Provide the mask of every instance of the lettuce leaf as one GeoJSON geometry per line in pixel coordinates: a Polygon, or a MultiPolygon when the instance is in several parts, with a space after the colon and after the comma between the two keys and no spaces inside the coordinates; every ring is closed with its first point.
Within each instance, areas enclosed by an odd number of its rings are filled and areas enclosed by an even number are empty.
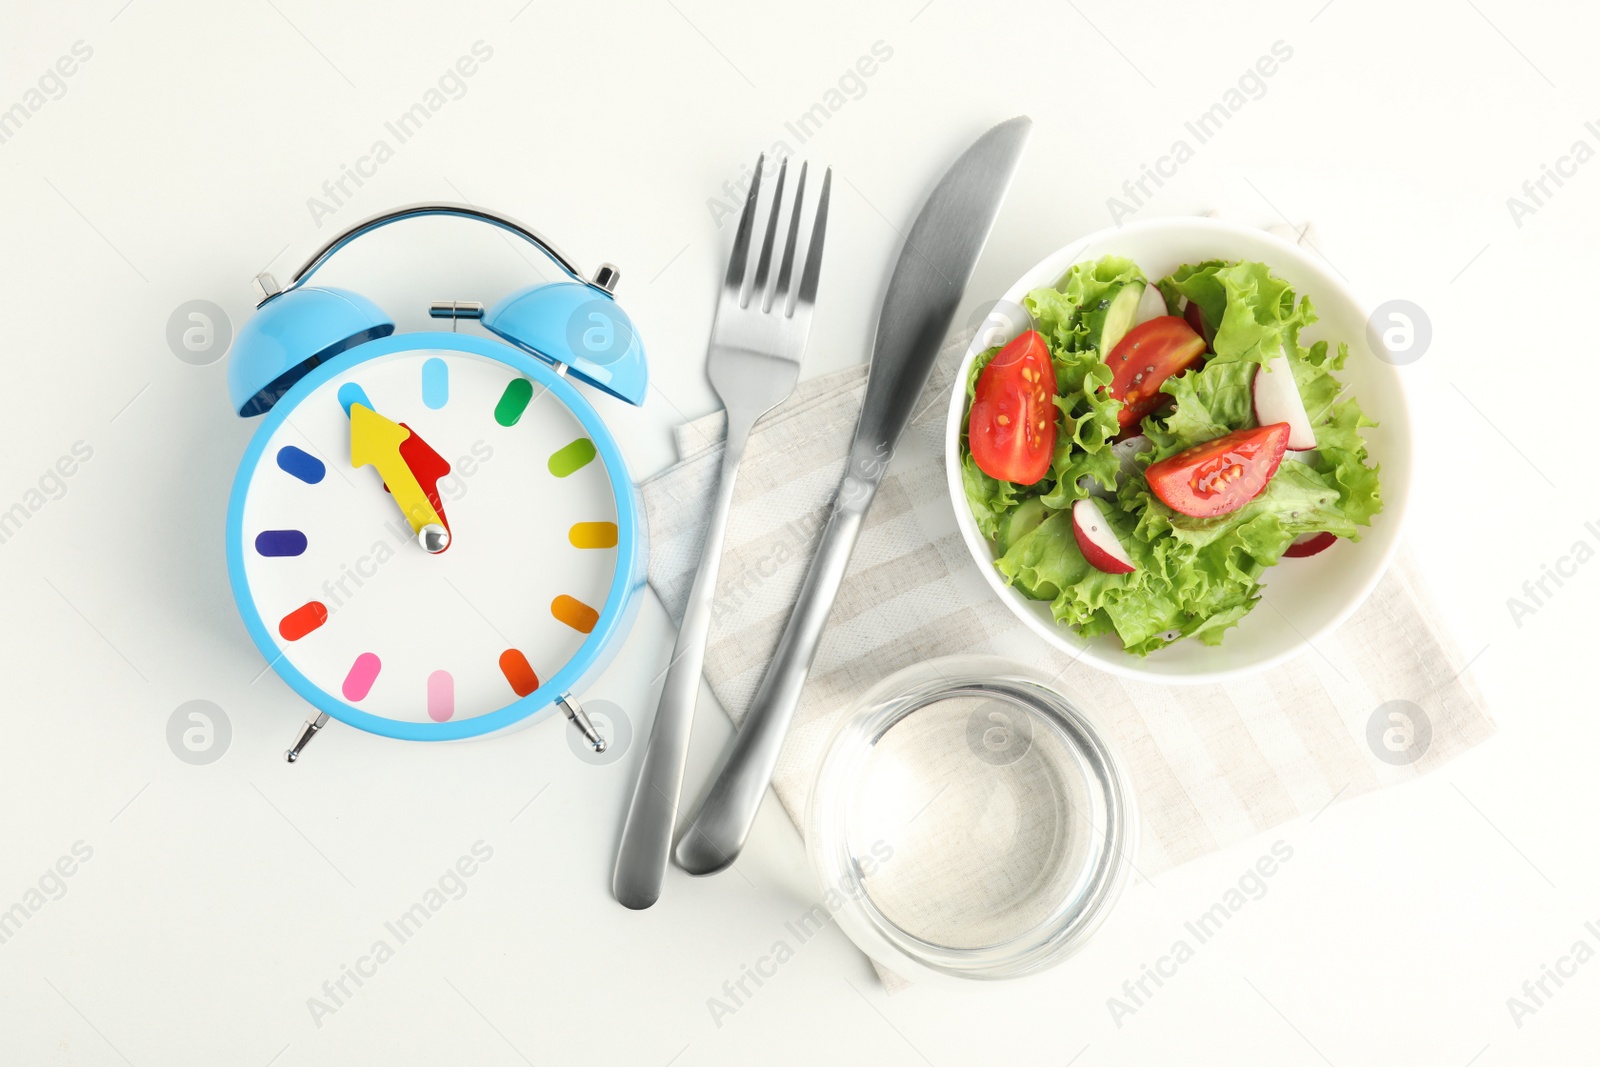
{"type": "Polygon", "coordinates": [[[1089,492],[1079,481],[1087,477],[1106,489],[1114,489],[1119,463],[1110,447],[1118,432],[1117,413],[1121,404],[1108,395],[1113,373],[1096,346],[1106,310],[1116,292],[1128,284],[1146,284],[1143,275],[1133,261],[1110,255],[1092,263],[1074,265],[1057,288],[1031,291],[1024,301],[1035,327],[1046,339],[1056,376],[1057,392],[1055,402],[1061,413],[1048,487],[1042,493],[1043,502],[1052,509],[1065,509],[1089,492]]]}
{"type": "Polygon", "coordinates": [[[961,472],[964,491],[976,523],[986,538],[993,540],[997,535],[1000,520],[1022,499],[1015,484],[995,479],[979,470],[969,451],[962,456],[961,472]]]}
{"type": "Polygon", "coordinates": [[[1173,307],[1179,294],[1199,304],[1207,323],[1214,324],[1213,353],[1208,362],[1232,362],[1240,359],[1261,364],[1281,352],[1293,350],[1300,329],[1316,320],[1308,297],[1298,303],[1288,283],[1272,275],[1264,263],[1208,261],[1198,265],[1182,267],[1157,285],[1173,307]]]}

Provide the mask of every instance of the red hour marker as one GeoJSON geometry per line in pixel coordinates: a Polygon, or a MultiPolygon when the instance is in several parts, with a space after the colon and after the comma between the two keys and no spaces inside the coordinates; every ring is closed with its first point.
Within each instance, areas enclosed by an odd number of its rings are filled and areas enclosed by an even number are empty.
{"type": "Polygon", "coordinates": [[[539,687],[540,682],[525,656],[519,649],[506,649],[499,658],[499,666],[514,692],[520,697],[526,697],[539,687]]]}
{"type": "Polygon", "coordinates": [[[326,606],[318,601],[311,601],[284,616],[278,627],[280,635],[285,641],[296,641],[320,627],[327,621],[328,613],[326,606]]]}

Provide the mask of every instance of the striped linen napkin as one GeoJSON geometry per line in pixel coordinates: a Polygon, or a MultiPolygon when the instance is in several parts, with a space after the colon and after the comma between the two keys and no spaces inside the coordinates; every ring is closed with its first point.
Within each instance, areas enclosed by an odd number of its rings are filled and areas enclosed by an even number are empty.
{"type": "MultiPolygon", "coordinates": [[[[858,695],[888,674],[922,660],[957,653],[993,653],[1038,666],[1108,732],[1127,762],[1143,821],[1137,868],[1147,876],[1356,795],[1412,778],[1448,761],[1494,733],[1493,721],[1402,553],[1367,601],[1340,629],[1285,665],[1228,684],[1175,687],[1125,680],[1075,662],[1031,633],[988,589],[958,530],[945,478],[942,436],[953,378],[971,334],[947,342],[863,528],[774,776],[773,789],[798,826],[821,750],[836,720],[858,695]],[[1397,754],[1390,729],[1414,730],[1412,750],[1397,754]]],[[[742,460],[703,673],[735,724],[742,722],[788,617],[840,479],[864,391],[865,365],[806,382],[757,426],[742,460]]],[[[680,461],[642,484],[652,539],[649,581],[674,618],[681,620],[719,470],[724,421],[720,411],[677,428],[680,461]]]]}

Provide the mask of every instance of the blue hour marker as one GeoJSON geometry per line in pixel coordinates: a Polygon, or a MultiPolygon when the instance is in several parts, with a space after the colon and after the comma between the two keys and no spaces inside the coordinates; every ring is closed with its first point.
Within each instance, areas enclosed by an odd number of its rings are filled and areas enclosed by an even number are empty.
{"type": "Polygon", "coordinates": [[[431,409],[438,409],[444,407],[448,401],[448,365],[440,358],[435,357],[427,359],[422,368],[422,395],[425,405],[431,409]]]}
{"type": "Polygon", "coordinates": [[[357,383],[347,382],[338,389],[337,398],[343,409],[348,417],[353,404],[359,403],[371,410],[376,410],[361,387],[357,383]]]}
{"type": "Polygon", "coordinates": [[[281,469],[298,479],[309,484],[317,484],[325,477],[326,469],[322,461],[306,452],[294,446],[283,446],[277,453],[277,463],[281,469]]]}
{"type": "Polygon", "coordinates": [[[307,545],[306,535],[300,530],[269,530],[263,531],[256,537],[255,546],[260,555],[270,557],[299,556],[305,552],[307,545]]]}

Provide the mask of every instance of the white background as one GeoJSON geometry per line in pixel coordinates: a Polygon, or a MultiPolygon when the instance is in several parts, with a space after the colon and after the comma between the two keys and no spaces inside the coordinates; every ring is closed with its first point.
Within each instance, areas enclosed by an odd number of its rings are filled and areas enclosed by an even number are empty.
{"type": "MultiPolygon", "coordinates": [[[[0,549],[5,769],[0,774],[0,910],[82,840],[94,853],[0,950],[0,1061],[22,1064],[1021,1063],[1534,1064],[1592,1058],[1600,962],[1587,963],[1518,1027],[1505,1002],[1600,920],[1592,650],[1599,565],[1585,565],[1519,626],[1506,601],[1591,532],[1595,284],[1600,164],[1586,164],[1518,227],[1505,201],[1581,138],[1598,148],[1594,14],[1580,3],[1314,1],[1115,5],[831,0],[784,8],[708,0],[327,5],[298,0],[107,0],[12,7],[0,32],[0,109],[18,101],[79,40],[94,54],[1,148],[0,510],[20,501],[78,440],[94,454],[0,549]],[[720,1026],[706,1004],[771,949],[814,898],[796,831],[770,802],[735,873],[694,883],[674,870],[655,910],[625,913],[607,893],[614,843],[673,634],[652,599],[617,665],[591,695],[627,709],[636,741],[622,761],[598,767],[575,758],[556,719],[492,743],[413,747],[332,725],[294,768],[280,757],[306,709],[263,667],[230,602],[223,556],[224,499],[252,426],[228,410],[222,362],[194,367],[167,347],[167,318],[186,300],[210,299],[244,322],[250,277],[269,264],[283,277],[336,227],[401,202],[466,198],[531,221],[586,267],[610,259],[652,356],[654,387],[642,412],[603,402],[639,477],[671,462],[670,426],[715,407],[701,367],[715,290],[731,236],[707,204],[780,137],[838,179],[808,374],[861,361],[898,237],[940,169],[988,124],[1026,111],[1036,133],[967,298],[974,309],[1051,250],[1109,221],[1106,203],[1280,39],[1294,55],[1137,217],[1216,209],[1254,224],[1314,220],[1319,250],[1371,303],[1408,298],[1432,318],[1432,348],[1405,372],[1419,423],[1419,473],[1409,539],[1502,728],[1495,739],[1425,780],[1331,809],[1137,887],[1085,954],[1029,986],[887,995],[836,928],[816,937],[720,1026]],[[1217,938],[1119,1028],[1105,1005],[1280,837],[1295,854],[1217,938]],[[306,1005],[479,840],[494,854],[438,914],[319,1026],[306,1005]],[[480,39],[494,57],[335,213],[317,223],[307,204],[480,39]],[[193,767],[168,749],[167,719],[193,698],[217,703],[232,726],[222,759],[193,767]],[[784,131],[881,40],[893,55],[806,145],[784,131]]],[[[494,299],[531,277],[525,259],[495,234],[432,220],[370,240],[325,274],[372,295],[413,328],[430,299],[494,299]]],[[[690,775],[697,781],[730,731],[707,696],[690,775]]]]}

